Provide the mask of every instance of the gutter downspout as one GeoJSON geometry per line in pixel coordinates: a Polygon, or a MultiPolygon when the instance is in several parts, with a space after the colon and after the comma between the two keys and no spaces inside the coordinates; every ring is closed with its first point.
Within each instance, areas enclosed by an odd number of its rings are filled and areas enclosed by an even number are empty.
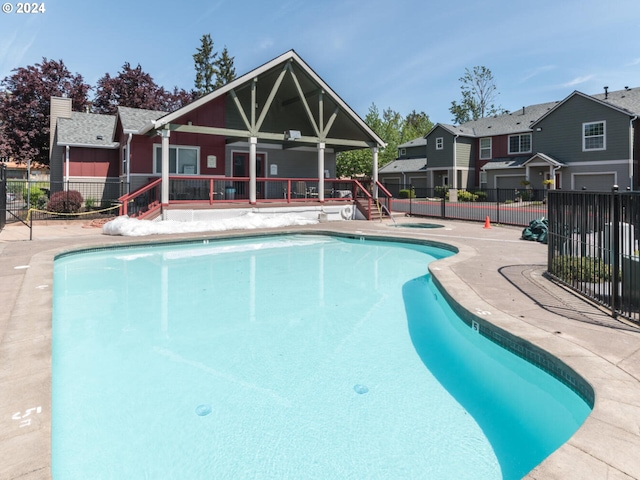
{"type": "Polygon", "coordinates": [[[453,165],[452,178],[453,176],[452,183],[452,188],[456,189],[458,188],[457,183],[457,139],[460,135],[455,135],[454,137],[453,148],[453,165]]]}
{"type": "Polygon", "coordinates": [[[65,148],[65,170],[64,187],[64,191],[68,190],[69,174],[69,166],[70,152],[70,148],[68,144],[65,148]]]}
{"type": "Polygon", "coordinates": [[[638,118],[637,116],[633,116],[630,120],[629,135],[629,172],[630,188],[632,192],[634,189],[633,174],[634,146],[634,138],[633,131],[634,129],[633,124],[638,118]]]}
{"type": "Polygon", "coordinates": [[[127,189],[127,193],[130,193],[130,161],[131,157],[130,152],[130,145],[132,138],[132,133],[129,133],[128,136],[126,147],[126,173],[127,189]]]}

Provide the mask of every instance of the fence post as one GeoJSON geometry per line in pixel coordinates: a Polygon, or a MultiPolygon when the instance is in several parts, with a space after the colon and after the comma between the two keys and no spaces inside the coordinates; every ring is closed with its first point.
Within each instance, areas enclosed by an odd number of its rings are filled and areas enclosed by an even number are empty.
{"type": "Polygon", "coordinates": [[[496,222],[494,223],[499,224],[500,222],[500,189],[498,188],[496,188],[496,222]]]}
{"type": "Polygon", "coordinates": [[[622,252],[620,250],[620,200],[618,192],[618,186],[614,185],[612,189],[612,226],[613,230],[611,247],[613,255],[613,269],[611,291],[611,305],[613,318],[617,318],[617,314],[619,299],[619,284],[620,256],[622,252]]]}
{"type": "Polygon", "coordinates": [[[409,186],[409,216],[412,216],[412,211],[413,193],[413,189],[411,183],[409,186]]]}

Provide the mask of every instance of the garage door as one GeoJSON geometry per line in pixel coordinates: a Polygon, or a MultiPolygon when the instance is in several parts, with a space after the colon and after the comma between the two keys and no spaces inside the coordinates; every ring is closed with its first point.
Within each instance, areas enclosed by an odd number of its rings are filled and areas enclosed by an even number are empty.
{"type": "Polygon", "coordinates": [[[590,191],[611,191],[612,187],[615,183],[615,174],[599,174],[595,175],[574,175],[574,190],[580,190],[584,189],[590,191]]]}
{"type": "Polygon", "coordinates": [[[519,176],[497,177],[496,182],[497,188],[504,189],[514,189],[523,188],[521,181],[525,180],[525,175],[519,176]]]}

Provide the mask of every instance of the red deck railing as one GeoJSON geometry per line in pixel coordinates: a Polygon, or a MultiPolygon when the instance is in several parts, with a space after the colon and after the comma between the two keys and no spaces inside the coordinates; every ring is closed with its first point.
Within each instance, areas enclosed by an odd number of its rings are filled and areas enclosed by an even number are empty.
{"type": "MultiPolygon", "coordinates": [[[[229,203],[249,203],[249,177],[223,177],[189,176],[169,176],[169,204],[194,204],[209,205],[229,203]]],[[[319,182],[317,178],[257,178],[256,183],[256,203],[320,203],[319,182]]],[[[157,178],[141,188],[118,199],[121,203],[120,214],[140,218],[150,215],[161,207],[161,179],[157,178]]],[[[368,213],[371,209],[372,201],[371,193],[359,181],[347,179],[324,179],[324,199],[334,202],[362,202],[368,213]]],[[[369,219],[369,213],[364,215],[369,219]]]]}

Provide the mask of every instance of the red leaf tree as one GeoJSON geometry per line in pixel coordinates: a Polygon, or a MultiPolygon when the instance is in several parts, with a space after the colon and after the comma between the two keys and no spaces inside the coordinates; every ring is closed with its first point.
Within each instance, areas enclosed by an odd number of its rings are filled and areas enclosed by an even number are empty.
{"type": "Polygon", "coordinates": [[[12,70],[12,75],[4,78],[0,83],[0,135],[3,139],[0,143],[1,154],[8,156],[19,163],[33,162],[47,165],[49,161],[50,104],[51,96],[71,98],[74,110],[82,111],[88,106],[88,93],[91,88],[79,74],[72,75],[62,60],[56,61],[43,58],[41,63],[12,70]]]}
{"type": "Polygon", "coordinates": [[[172,111],[192,101],[194,94],[175,88],[172,93],[157,85],[149,74],[143,71],[139,63],[136,68],[131,67],[130,63],[126,62],[119,73],[114,78],[108,73],[98,80],[96,96],[93,103],[93,113],[116,114],[118,106],[164,111],[172,111]]]}

